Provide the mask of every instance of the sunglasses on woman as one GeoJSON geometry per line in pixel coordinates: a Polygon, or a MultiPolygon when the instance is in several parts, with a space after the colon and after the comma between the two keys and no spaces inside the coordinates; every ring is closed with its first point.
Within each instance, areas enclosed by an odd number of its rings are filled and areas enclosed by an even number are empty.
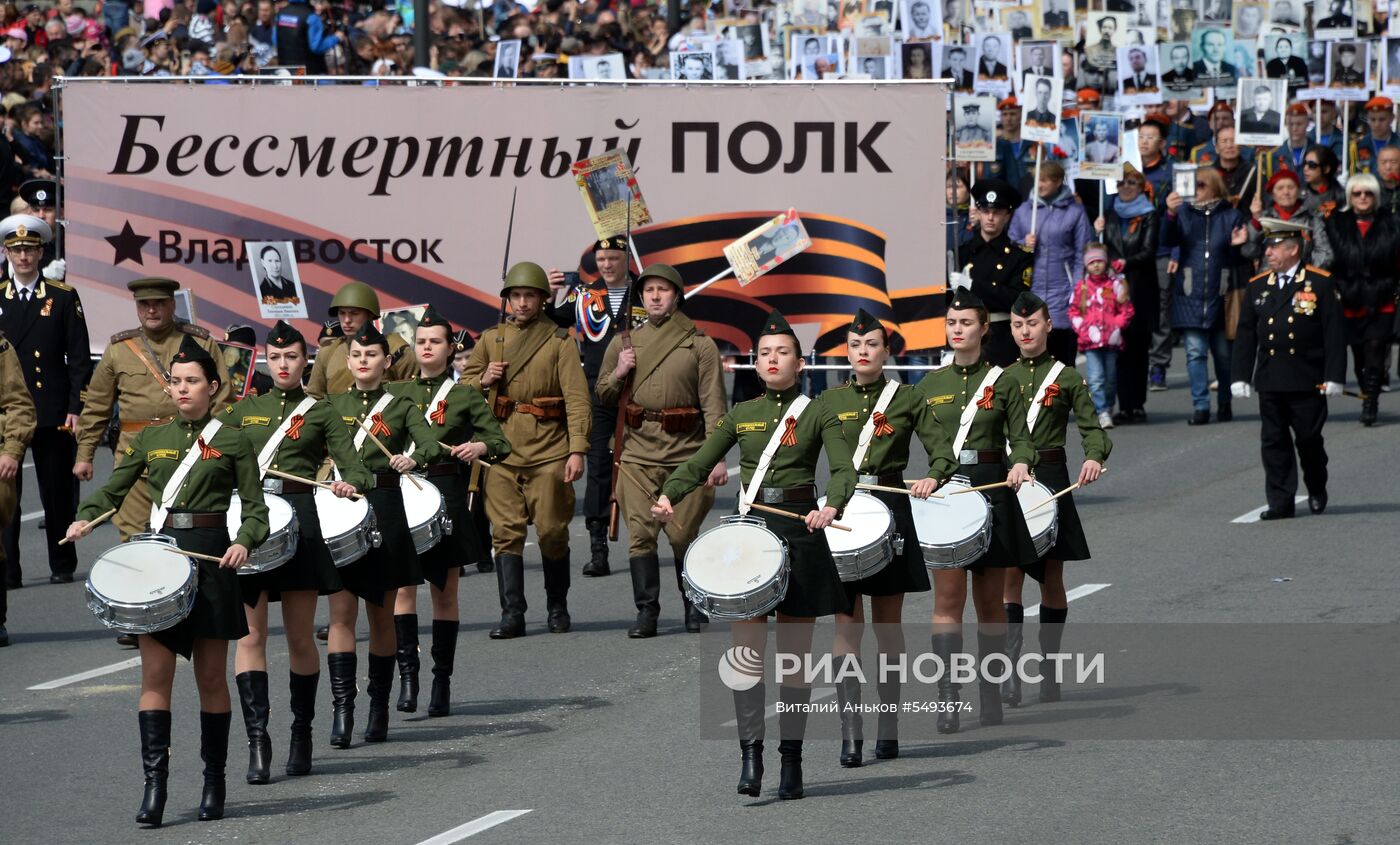
{"type": "Polygon", "coordinates": [[[1321,166],[1318,162],[1309,160],[1305,160],[1302,166],[1305,168],[1318,168],[1321,166]]]}

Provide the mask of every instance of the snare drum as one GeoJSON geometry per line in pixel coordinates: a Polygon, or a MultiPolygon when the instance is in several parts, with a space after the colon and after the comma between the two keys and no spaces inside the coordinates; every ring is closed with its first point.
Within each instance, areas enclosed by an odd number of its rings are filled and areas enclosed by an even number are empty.
{"type": "Polygon", "coordinates": [[[406,519],[417,555],[422,554],[437,545],[445,534],[451,533],[451,521],[446,515],[444,498],[438,488],[421,475],[411,476],[419,483],[416,488],[407,474],[401,477],[401,489],[406,519]]]}
{"type": "Polygon", "coordinates": [[[969,485],[960,481],[950,481],[938,489],[945,498],[911,499],[912,514],[926,566],[931,569],[951,569],[964,567],[974,562],[990,548],[992,529],[992,512],[989,502],[980,492],[949,495],[955,491],[968,489],[969,485]]]}
{"type": "Polygon", "coordinates": [[[789,574],[786,545],[783,540],[767,528],[763,520],[745,516],[730,516],[722,519],[720,525],[701,533],[687,549],[683,571],[684,592],[694,605],[714,619],[727,620],[746,620],[762,617],[778,606],[786,594],[789,574]]]}
{"type": "Polygon", "coordinates": [[[1021,485],[1017,493],[1017,499],[1024,516],[1028,531],[1033,539],[1035,551],[1038,557],[1044,557],[1055,544],[1058,536],[1058,499],[1042,507],[1037,507],[1048,500],[1054,493],[1050,488],[1041,482],[1032,480],[1021,485]]]}
{"type": "Polygon", "coordinates": [[[85,586],[88,607],[102,624],[110,629],[129,634],[148,634],[174,627],[189,615],[194,605],[198,582],[198,569],[193,559],[163,550],[177,546],[174,539],[160,534],[136,534],[129,541],[104,551],[93,564],[85,586]]]}
{"type": "MultiPolygon", "coordinates": [[[[854,582],[873,576],[885,568],[896,555],[896,544],[901,552],[903,541],[894,530],[894,519],[890,508],[874,496],[864,492],[856,492],[843,510],[842,523],[850,525],[850,532],[827,527],[824,532],[841,580],[845,582],[854,582]]],[[[818,509],[825,506],[826,498],[822,497],[817,501],[818,509]]]]}
{"type": "Polygon", "coordinates": [[[318,487],[313,497],[324,540],[334,565],[339,568],[359,560],[373,548],[379,547],[381,540],[374,513],[365,498],[354,499],[337,497],[329,490],[318,487]]]}
{"type": "MultiPolygon", "coordinates": [[[[236,571],[241,575],[263,573],[279,567],[295,555],[299,539],[299,523],[294,510],[286,500],[274,494],[264,493],[264,499],[269,512],[269,533],[267,539],[255,549],[250,550],[246,564],[236,571]]],[[[240,496],[235,492],[231,498],[227,514],[227,528],[231,540],[235,539],[242,524],[240,496]]]]}

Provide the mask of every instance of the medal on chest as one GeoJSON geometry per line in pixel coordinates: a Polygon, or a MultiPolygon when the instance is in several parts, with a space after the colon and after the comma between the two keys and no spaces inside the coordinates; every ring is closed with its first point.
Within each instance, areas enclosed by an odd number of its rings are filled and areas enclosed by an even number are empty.
{"type": "Polygon", "coordinates": [[[1312,291],[1310,282],[1306,282],[1303,290],[1299,291],[1294,295],[1293,302],[1293,306],[1294,312],[1306,316],[1312,316],[1317,308],[1317,299],[1316,294],[1312,291]]]}

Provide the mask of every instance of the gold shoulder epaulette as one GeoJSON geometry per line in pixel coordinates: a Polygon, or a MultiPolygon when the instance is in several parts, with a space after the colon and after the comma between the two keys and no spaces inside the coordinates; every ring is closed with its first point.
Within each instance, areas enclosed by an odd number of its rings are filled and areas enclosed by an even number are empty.
{"type": "Polygon", "coordinates": [[[52,287],[59,290],[72,292],[73,288],[62,281],[45,279],[45,283],[48,287],[52,287]]]}
{"type": "Polygon", "coordinates": [[[569,329],[564,327],[557,327],[554,332],[554,336],[557,338],[567,338],[569,335],[569,329]]]}
{"type": "Polygon", "coordinates": [[[118,343],[130,338],[133,338],[139,335],[141,330],[138,328],[134,328],[111,335],[110,342],[113,343],[118,343]]]}
{"type": "Polygon", "coordinates": [[[210,332],[201,326],[192,323],[182,322],[177,324],[177,328],[184,333],[202,339],[207,339],[211,337],[210,332]]]}
{"type": "Polygon", "coordinates": [[[1266,270],[1258,274],[1257,274],[1249,279],[1249,282],[1253,282],[1261,279],[1265,279],[1272,274],[1272,270],[1266,270]]]}
{"type": "Polygon", "coordinates": [[[1325,277],[1330,277],[1330,272],[1321,268],[1311,265],[1306,265],[1305,269],[1309,272],[1315,274],[1325,277]]]}

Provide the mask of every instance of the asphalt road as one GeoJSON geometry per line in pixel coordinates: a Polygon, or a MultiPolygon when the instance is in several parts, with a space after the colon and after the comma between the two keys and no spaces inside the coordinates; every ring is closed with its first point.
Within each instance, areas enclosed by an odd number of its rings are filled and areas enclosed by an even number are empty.
{"type": "MultiPolygon", "coordinates": [[[[323,677],[317,716],[315,775],[291,780],[279,774],[286,749],[286,651],[278,638],[270,644],[275,781],[259,788],[243,784],[242,720],[235,714],[230,754],[228,818],[216,824],[194,821],[200,783],[195,689],[187,663],[177,674],[171,787],[165,829],[140,831],[132,820],[142,792],[135,711],[139,671],[129,667],[48,690],[31,687],[131,659],[85,609],[82,585],[50,586],[36,527],[31,521],[24,534],[27,586],[10,594],[11,648],[0,650],[0,843],[378,843],[699,842],[1218,843],[1400,843],[1396,741],[1054,740],[1036,729],[1053,720],[1097,719],[1138,702],[1171,703],[1172,688],[1068,690],[1061,704],[1022,706],[995,729],[966,724],[958,736],[905,741],[901,758],[851,770],[838,768],[835,741],[808,742],[805,801],[776,802],[778,755],[770,749],[762,799],[736,797],[737,743],[698,738],[699,639],[680,630],[675,596],[664,594],[662,637],[638,642],[625,638],[633,614],[623,546],[613,546],[614,576],[573,581],[573,632],[551,636],[543,628],[543,590],[535,547],[527,548],[528,637],[500,643],[486,638],[498,615],[494,575],[472,574],[462,584],[463,625],[450,719],[392,713],[389,743],[329,749],[329,689],[323,677]]],[[[1235,423],[1187,428],[1189,404],[1179,360],[1169,392],[1150,395],[1150,424],[1115,429],[1111,474],[1078,498],[1095,559],[1069,565],[1068,586],[1108,585],[1071,602],[1070,622],[1395,622],[1400,502],[1394,478],[1400,398],[1385,396],[1382,427],[1362,429],[1354,399],[1334,399],[1327,434],[1332,480],[1328,513],[1280,523],[1231,522],[1264,504],[1254,402],[1238,402],[1235,423]]],[[[106,527],[82,545],[80,575],[116,535],[106,527]]],[[[929,619],[930,593],[907,601],[906,620],[929,619]]],[[[581,519],[572,540],[575,572],[588,555],[581,519]]],[[[23,513],[37,511],[37,484],[27,483],[23,513]]],[[[427,599],[421,598],[425,667],[427,672],[427,599]]],[[[710,519],[732,506],[732,483],[710,519]]]]}

